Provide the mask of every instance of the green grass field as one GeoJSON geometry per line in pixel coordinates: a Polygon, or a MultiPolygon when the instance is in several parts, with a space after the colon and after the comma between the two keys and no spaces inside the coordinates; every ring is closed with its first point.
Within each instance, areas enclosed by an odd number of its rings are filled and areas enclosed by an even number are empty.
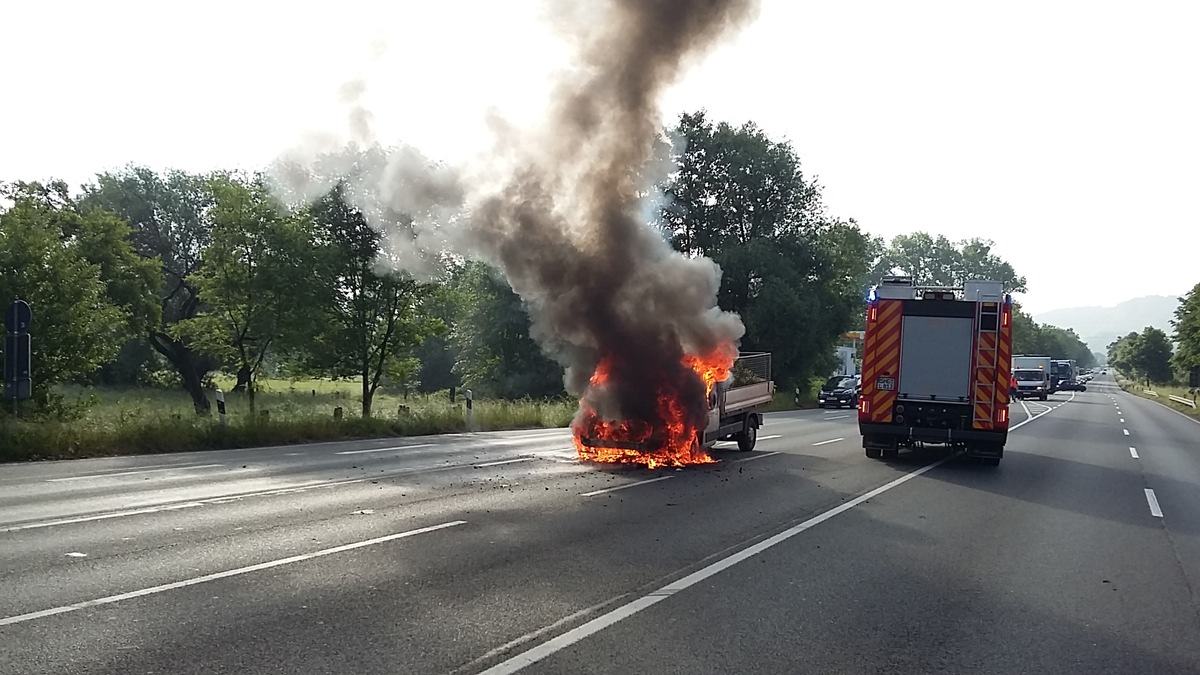
{"type": "MultiPolygon", "coordinates": [[[[462,395],[454,405],[446,395],[402,396],[381,390],[375,395],[372,418],[361,419],[361,389],[357,381],[287,380],[262,381],[256,396],[257,415],[251,416],[245,395],[226,395],[228,425],[219,424],[214,400],[212,417],[195,416],[190,398],[180,390],[63,387],[59,391],[76,413],[67,421],[14,422],[6,416],[0,426],[0,461],[10,461],[186,451],[294,443],[309,441],[447,433],[456,431],[559,427],[569,425],[578,405],[570,400],[535,401],[475,400],[469,430],[462,395]],[[341,419],[334,417],[336,408],[341,408],[341,419]]],[[[217,386],[232,388],[233,380],[217,378],[217,386]]]]}

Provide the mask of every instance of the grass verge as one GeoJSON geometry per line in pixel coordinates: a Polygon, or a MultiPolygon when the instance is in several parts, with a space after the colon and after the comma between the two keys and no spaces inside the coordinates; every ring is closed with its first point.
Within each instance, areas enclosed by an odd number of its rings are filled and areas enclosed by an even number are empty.
{"type": "Polygon", "coordinates": [[[4,462],[210,450],[336,440],[408,436],[460,432],[568,426],[578,404],[567,400],[535,401],[475,400],[469,430],[462,398],[452,404],[447,397],[377,394],[372,418],[361,418],[361,398],[354,395],[353,382],[332,388],[327,381],[319,388],[311,383],[272,383],[257,396],[256,415],[251,415],[244,395],[227,396],[228,425],[219,424],[215,408],[211,417],[195,416],[189,397],[179,392],[141,389],[70,389],[62,391],[77,412],[73,419],[29,421],[0,417],[0,461],[4,462]],[[341,418],[334,417],[336,408],[341,408],[341,418]]]}
{"type": "Polygon", "coordinates": [[[1200,420],[1200,408],[1190,406],[1171,399],[1172,395],[1195,401],[1194,394],[1184,387],[1169,385],[1153,385],[1147,389],[1144,382],[1133,381],[1122,374],[1116,374],[1116,379],[1119,387],[1125,391],[1163,404],[1173,409],[1200,420]]]}

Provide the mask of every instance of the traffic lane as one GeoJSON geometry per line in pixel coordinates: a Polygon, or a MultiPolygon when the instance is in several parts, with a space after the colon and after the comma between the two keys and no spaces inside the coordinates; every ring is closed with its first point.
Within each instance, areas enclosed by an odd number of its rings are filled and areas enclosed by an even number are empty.
{"type": "Polygon", "coordinates": [[[1,464],[0,486],[72,477],[89,473],[116,472],[185,464],[215,463],[234,464],[280,462],[291,462],[293,457],[307,457],[311,460],[323,457],[336,457],[343,452],[370,452],[391,447],[432,443],[444,445],[459,444],[485,445],[540,437],[570,439],[570,431],[564,428],[476,432],[305,443],[271,446],[183,452],[165,452],[137,455],[61,460],[7,463],[1,464]]]}
{"type": "Polygon", "coordinates": [[[171,470],[128,470],[109,473],[88,473],[7,487],[0,497],[0,528],[32,521],[68,518],[89,514],[290,488],[321,482],[342,481],[378,474],[402,473],[517,459],[540,452],[554,453],[570,446],[569,436],[546,438],[517,438],[492,442],[465,442],[455,439],[399,446],[367,454],[356,454],[300,455],[270,462],[229,464],[211,463],[171,470]]]}
{"type": "MultiPolygon", "coordinates": [[[[637,474],[596,471],[594,465],[577,463],[573,449],[559,448],[552,451],[537,451],[512,459],[482,461],[464,465],[435,465],[399,472],[360,468],[353,476],[254,492],[238,492],[229,497],[223,489],[217,497],[186,500],[145,500],[146,494],[131,495],[119,510],[94,513],[73,518],[28,521],[0,530],[0,569],[16,569],[73,564],[62,557],[70,553],[82,553],[93,559],[142,547],[172,546],[181,541],[214,536],[233,528],[255,531],[366,508],[365,504],[382,504],[394,508],[401,504],[439,497],[452,492],[505,484],[505,476],[531,480],[571,472],[578,493],[634,486],[642,479],[637,474]]],[[[801,458],[792,468],[814,480],[838,481],[838,473],[857,465],[858,435],[829,437],[833,432],[814,431],[804,442],[791,435],[764,435],[755,453],[740,453],[733,442],[718,443],[713,455],[723,462],[759,461],[784,451],[801,458]]]]}
{"type": "MultiPolygon", "coordinates": [[[[833,484],[816,484],[791,465],[809,460],[784,454],[756,461],[724,464],[679,472],[672,479],[587,499],[532,482],[505,492],[471,497],[471,513],[453,498],[436,500],[437,520],[463,519],[469,522],[451,534],[423,539],[420,547],[399,544],[365,548],[319,563],[311,561],[3,627],[14,646],[1,668],[22,672],[39,659],[52,657],[51,664],[71,663],[76,672],[128,672],[160,669],[175,672],[208,672],[219,667],[240,672],[310,671],[321,659],[336,658],[339,672],[434,672],[470,662],[489,651],[604,601],[635,591],[696,562],[803,515],[839,504],[856,492],[888,481],[896,472],[880,463],[863,463],[855,474],[833,484]],[[322,652],[320,646],[337,643],[337,654],[322,652]]],[[[163,563],[149,559],[126,566],[139,576],[163,563]]],[[[640,478],[656,472],[616,469],[611,472],[640,478]]],[[[214,549],[239,549],[233,537],[214,549]]],[[[194,551],[180,550],[180,560],[198,559],[194,551]]],[[[81,593],[63,593],[63,600],[80,601],[81,593]]]]}
{"type": "Polygon", "coordinates": [[[1145,475],[1145,488],[1153,491],[1153,499],[1161,514],[1160,520],[1174,547],[1179,561],[1194,589],[1196,605],[1200,609],[1200,424],[1168,408],[1130,394],[1116,396],[1126,423],[1122,426],[1130,430],[1131,436],[1120,439],[1134,450],[1128,461],[1140,465],[1145,475]]]}
{"type": "Polygon", "coordinates": [[[997,469],[954,460],[807,530],[554,653],[521,673],[659,672],[663,673],[794,672],[1193,672],[1200,661],[1200,633],[1194,601],[1165,532],[1137,498],[1142,478],[1132,467],[1122,467],[1113,441],[1100,451],[1092,438],[1073,439],[1063,430],[1080,429],[1081,419],[1103,424],[1091,407],[1068,405],[1012,434],[1004,462],[997,469]],[[1112,517],[1114,501],[1129,515],[1112,517]],[[1104,471],[1088,471],[1087,462],[1104,471]]]}
{"type": "MultiPolygon", "coordinates": [[[[386,477],[281,494],[273,493],[245,498],[167,506],[152,512],[0,534],[0,578],[10,585],[53,593],[54,586],[18,577],[19,573],[73,574],[78,569],[91,582],[71,581],[81,594],[103,594],[111,565],[120,565],[121,557],[187,549],[190,545],[216,546],[233,533],[252,538],[261,534],[277,537],[281,528],[301,529],[356,513],[400,513],[426,500],[440,500],[492,490],[515,490],[528,484],[541,485],[543,493],[597,496],[638,488],[646,482],[687,478],[685,472],[612,469],[573,461],[573,451],[551,459],[543,457],[528,461],[386,477]]],[[[768,461],[778,453],[789,453],[787,471],[820,487],[853,483],[853,473],[862,466],[856,437],[851,443],[814,443],[814,447],[797,449],[789,438],[767,440],[761,451],[749,453],[718,449],[713,455],[740,475],[751,462],[768,461]]],[[[209,563],[195,568],[206,573],[244,562],[242,557],[208,556],[209,563]]],[[[166,583],[177,564],[170,560],[143,567],[163,571],[142,585],[166,583]]],[[[53,598],[15,593],[7,599],[18,607],[51,603],[53,598]]],[[[287,545],[294,543],[291,538],[279,537],[287,545]]],[[[0,598],[0,610],[7,607],[0,598]]]]}
{"type": "MultiPolygon", "coordinates": [[[[219,547],[230,535],[275,537],[290,542],[283,534],[352,515],[421,513],[430,508],[425,503],[462,495],[511,490],[516,486],[539,481],[548,490],[573,494],[611,484],[606,477],[577,462],[533,459],[527,462],[380,477],[348,484],[337,484],[284,493],[201,502],[165,507],[154,512],[0,533],[0,580],[15,584],[13,575],[31,571],[54,575],[77,569],[99,569],[89,592],[103,593],[107,565],[120,565],[122,556],[171,552],[194,546],[219,547]]],[[[241,561],[217,557],[204,570],[209,572],[241,561]]],[[[179,566],[167,562],[155,566],[167,575],[179,566]]],[[[16,594],[0,599],[0,610],[20,597],[16,594]]],[[[301,537],[298,544],[308,545],[301,537]]]]}
{"type": "MultiPolygon", "coordinates": [[[[1148,484],[1141,465],[1131,457],[1128,448],[1133,444],[1121,433],[1123,428],[1105,394],[1078,393],[1075,399],[1010,435],[1003,460],[997,470],[1003,472],[1016,465],[1033,470],[1027,488],[1005,482],[978,482],[975,489],[993,490],[1024,499],[1039,500],[1043,506],[1106,519],[1122,524],[1157,527],[1161,524],[1150,516],[1145,493],[1148,484]],[[1070,489],[1054,490],[1046,483],[1050,481],[1070,481],[1070,489]],[[1093,494],[1104,495],[1104,500],[1096,501],[1093,494]],[[1039,470],[1046,477],[1037,478],[1039,470]]],[[[1196,488],[1186,478],[1163,476],[1160,484],[1191,490],[1196,488]]],[[[952,480],[960,474],[939,472],[929,475],[936,480],[952,480]]],[[[1195,534],[1200,524],[1192,522],[1179,524],[1183,530],[1195,534]]]]}
{"type": "MultiPolygon", "coordinates": [[[[0,492],[0,529],[31,522],[73,518],[101,513],[215,499],[242,494],[297,488],[317,483],[352,480],[370,474],[389,474],[440,468],[444,465],[468,465],[476,462],[515,461],[529,455],[555,454],[571,448],[570,434],[565,430],[522,434],[506,433],[425,437],[422,442],[363,447],[338,445],[296,446],[283,455],[256,461],[242,457],[230,465],[226,452],[213,453],[212,461],[166,466],[159,464],[126,465],[102,471],[88,460],[80,460],[82,470],[71,475],[29,480],[0,492]]],[[[763,441],[775,438],[793,438],[802,443],[809,438],[829,438],[827,431],[836,429],[833,422],[796,416],[775,418],[769,415],[762,431],[763,441]]]]}

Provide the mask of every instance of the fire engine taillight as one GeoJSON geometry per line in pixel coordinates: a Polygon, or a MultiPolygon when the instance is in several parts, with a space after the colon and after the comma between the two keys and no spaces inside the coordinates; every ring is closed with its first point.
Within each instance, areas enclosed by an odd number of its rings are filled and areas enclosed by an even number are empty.
{"type": "Polygon", "coordinates": [[[865,398],[860,398],[858,407],[860,414],[866,415],[869,414],[869,400],[865,398]]]}
{"type": "Polygon", "coordinates": [[[1008,410],[1006,406],[1000,406],[998,413],[998,423],[1002,424],[1006,424],[1008,421],[1008,410]]]}
{"type": "Polygon", "coordinates": [[[877,308],[875,305],[871,305],[868,312],[868,321],[872,322],[876,320],[877,314],[877,308]]]}
{"type": "Polygon", "coordinates": [[[1011,308],[1006,305],[1002,310],[1001,318],[1002,326],[1009,326],[1011,318],[1011,308]]]}

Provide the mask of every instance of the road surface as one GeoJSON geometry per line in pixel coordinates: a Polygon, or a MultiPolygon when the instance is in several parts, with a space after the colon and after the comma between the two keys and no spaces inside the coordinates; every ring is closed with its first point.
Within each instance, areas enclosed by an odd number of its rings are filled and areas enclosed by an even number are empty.
{"type": "Polygon", "coordinates": [[[1097,380],[1086,391],[1013,407],[1014,429],[1002,464],[994,469],[931,454],[905,454],[890,463],[865,458],[852,411],[814,410],[771,415],[752,454],[721,449],[719,464],[680,471],[597,467],[576,463],[565,430],[509,432],[1,466],[0,482],[0,673],[905,673],[909,672],[1200,673],[1200,424],[1097,380]]]}

